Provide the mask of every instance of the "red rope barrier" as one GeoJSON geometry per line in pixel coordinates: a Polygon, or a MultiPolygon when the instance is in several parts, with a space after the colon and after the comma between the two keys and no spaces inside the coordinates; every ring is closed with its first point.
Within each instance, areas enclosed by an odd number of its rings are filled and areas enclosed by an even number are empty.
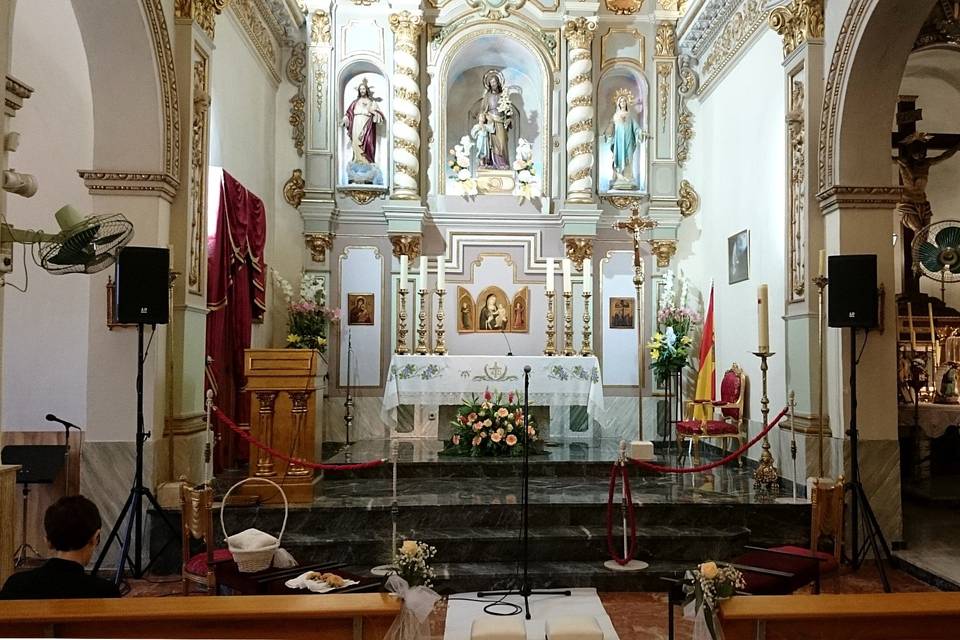
{"type": "Polygon", "coordinates": [[[635,556],[637,544],[635,513],[630,487],[628,471],[626,465],[615,464],[611,470],[609,486],[607,513],[607,541],[608,551],[612,559],[621,566],[627,565],[635,556]],[[625,557],[620,557],[613,540],[613,506],[618,468],[620,469],[624,488],[627,520],[630,530],[630,544],[629,549],[625,551],[625,557]]]}
{"type": "Polygon", "coordinates": [[[268,446],[252,437],[249,433],[238,426],[217,407],[212,407],[212,411],[220,421],[237,434],[240,438],[275,457],[290,463],[314,469],[341,471],[361,470],[376,467],[385,463],[384,459],[373,460],[361,463],[349,464],[333,464],[319,463],[292,457],[282,452],[268,446]]]}

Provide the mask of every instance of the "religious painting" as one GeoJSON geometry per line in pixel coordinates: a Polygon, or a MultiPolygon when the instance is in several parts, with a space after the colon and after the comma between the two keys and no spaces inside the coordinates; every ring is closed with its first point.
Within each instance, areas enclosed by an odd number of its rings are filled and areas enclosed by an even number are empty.
{"type": "Polygon", "coordinates": [[[348,325],[373,325],[374,297],[374,293],[348,293],[348,306],[347,315],[348,325]]]}
{"type": "Polygon", "coordinates": [[[509,299],[502,289],[494,285],[483,290],[477,299],[477,306],[475,330],[479,332],[504,332],[509,331],[510,325],[511,305],[509,299]]]}
{"type": "Polygon", "coordinates": [[[475,330],[475,307],[473,299],[470,293],[462,287],[457,287],[457,329],[458,333],[473,333],[475,330]]]}
{"type": "Polygon", "coordinates": [[[511,305],[510,320],[510,331],[517,333],[525,333],[529,332],[529,289],[525,287],[515,294],[511,305]]]}
{"type": "Polygon", "coordinates": [[[635,299],[631,297],[611,297],[609,300],[609,327],[612,329],[634,329],[635,323],[635,299]]]}
{"type": "Polygon", "coordinates": [[[728,238],[728,283],[732,284],[748,280],[749,278],[749,230],[744,230],[728,238]]]}

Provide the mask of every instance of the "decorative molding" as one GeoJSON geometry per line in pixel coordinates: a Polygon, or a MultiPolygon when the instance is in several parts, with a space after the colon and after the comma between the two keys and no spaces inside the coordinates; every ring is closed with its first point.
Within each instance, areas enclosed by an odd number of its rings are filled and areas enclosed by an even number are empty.
{"type": "Polygon", "coordinates": [[[562,35],[574,48],[589,49],[593,39],[597,26],[597,19],[593,17],[588,18],[581,16],[573,18],[565,19],[562,35]]]}
{"type": "Polygon", "coordinates": [[[477,10],[480,17],[496,21],[509,16],[511,12],[516,12],[525,5],[526,0],[466,0],[467,6],[477,10]]]}
{"type": "Polygon", "coordinates": [[[209,57],[200,47],[195,46],[193,68],[193,107],[191,133],[190,168],[190,225],[189,268],[187,282],[190,292],[202,295],[201,280],[202,263],[206,256],[206,237],[205,212],[207,205],[206,188],[207,184],[208,132],[208,114],[210,102],[209,57]]]}
{"type": "Polygon", "coordinates": [[[682,179],[678,191],[678,197],[677,204],[683,217],[689,217],[696,213],[700,207],[700,198],[693,186],[687,179],[682,179]]]}
{"type": "Polygon", "coordinates": [[[386,188],[380,186],[373,188],[364,188],[361,186],[351,185],[348,187],[337,188],[337,192],[350,197],[356,203],[362,206],[368,204],[377,198],[386,195],[386,188]]]}
{"type": "Polygon", "coordinates": [[[215,36],[215,17],[221,14],[229,0],[174,0],[174,14],[177,19],[194,21],[208,36],[212,41],[215,36]]]}
{"type": "Polygon", "coordinates": [[[315,96],[315,108],[317,114],[322,114],[327,91],[326,90],[329,54],[326,48],[330,46],[332,39],[330,17],[327,12],[319,10],[311,15],[310,28],[311,58],[313,76],[312,83],[315,96]]]}
{"type": "Polygon", "coordinates": [[[305,243],[310,252],[311,258],[314,262],[321,263],[326,260],[326,252],[332,249],[335,234],[331,233],[306,233],[304,236],[305,243]]]}
{"type": "Polygon", "coordinates": [[[136,195],[161,197],[171,203],[176,194],[179,183],[176,177],[165,173],[155,173],[139,171],[101,171],[100,170],[78,170],[78,174],[91,194],[96,195],[136,195]]]}
{"type": "Polygon", "coordinates": [[[326,11],[318,10],[311,16],[310,42],[312,46],[323,45],[329,45],[332,38],[330,16],[326,11]]]}
{"type": "Polygon", "coordinates": [[[5,109],[8,116],[13,117],[16,111],[22,108],[23,101],[29,98],[35,90],[26,84],[7,74],[6,78],[5,101],[5,109]]]}
{"type": "Polygon", "coordinates": [[[602,196],[602,199],[610,204],[615,208],[621,210],[638,210],[644,200],[645,196],[627,195],[608,195],[610,194],[602,196]]]}
{"type": "Polygon", "coordinates": [[[635,66],[641,70],[645,68],[645,48],[646,42],[644,36],[639,29],[632,27],[609,27],[606,33],[601,36],[600,41],[600,59],[601,69],[604,70],[617,64],[627,64],[635,66]],[[611,48],[607,41],[611,36],[618,33],[623,34],[627,34],[636,39],[639,51],[639,55],[635,57],[624,55],[618,55],[621,53],[615,50],[613,56],[607,56],[611,48]]]}
{"type": "Polygon", "coordinates": [[[607,10],[617,15],[633,15],[639,12],[643,6],[644,0],[604,0],[605,4],[607,10]]]}
{"type": "Polygon", "coordinates": [[[294,45],[290,51],[290,57],[286,66],[286,78],[297,88],[296,93],[290,98],[290,114],[288,120],[292,128],[292,137],[298,156],[303,156],[305,145],[305,126],[306,120],[305,111],[306,97],[305,93],[306,67],[307,61],[306,54],[307,44],[302,42],[294,45]]]}
{"type": "Polygon", "coordinates": [[[575,237],[565,237],[564,241],[566,257],[571,260],[578,270],[582,270],[584,259],[593,257],[593,238],[575,237]]]}
{"type": "Polygon", "coordinates": [[[677,12],[681,14],[685,13],[688,0],[657,0],[657,8],[662,11],[677,12]]]}
{"type": "Polygon", "coordinates": [[[407,255],[411,261],[419,257],[421,252],[421,243],[422,239],[420,235],[411,235],[404,234],[400,235],[394,235],[388,236],[393,247],[393,255],[398,258],[402,255],[407,255]]]}
{"type": "Polygon", "coordinates": [[[695,57],[685,54],[681,54],[678,59],[677,73],[678,75],[678,91],[681,96],[685,98],[689,98],[695,95],[699,89],[700,83],[700,78],[696,66],[698,62],[695,57]]]}
{"type": "Polygon", "coordinates": [[[690,143],[695,134],[693,124],[694,118],[693,114],[687,106],[686,100],[681,98],[678,102],[678,112],[676,142],[676,157],[677,163],[680,167],[684,167],[689,159],[690,153],[690,143]]]}
{"type": "Polygon", "coordinates": [[[285,0],[256,0],[260,12],[277,41],[283,46],[290,47],[302,41],[302,34],[301,27],[304,22],[302,17],[305,12],[298,8],[294,10],[285,0]]]}
{"type": "Polygon", "coordinates": [[[902,193],[902,187],[886,186],[872,186],[834,185],[820,192],[817,196],[823,212],[842,207],[847,208],[893,208],[900,200],[902,193]]]}
{"type": "Polygon", "coordinates": [[[231,7],[233,14],[238,20],[252,45],[266,65],[275,81],[279,82],[281,78],[279,72],[280,62],[275,39],[269,25],[274,17],[269,11],[263,12],[261,4],[252,0],[232,0],[231,7]]]}
{"type": "Polygon", "coordinates": [[[772,9],[769,15],[768,22],[771,28],[781,36],[783,40],[784,58],[788,57],[795,49],[810,40],[823,38],[824,32],[824,9],[823,0],[790,0],[789,4],[772,9]]]}
{"type": "Polygon", "coordinates": [[[298,168],[293,170],[291,175],[284,184],[282,192],[285,201],[295,208],[299,208],[305,194],[305,188],[306,184],[301,169],[298,168]]]}
{"type": "Polygon", "coordinates": [[[699,57],[716,39],[725,25],[744,0],[703,0],[697,3],[695,13],[681,23],[680,27],[682,31],[679,44],[681,49],[699,57]]]}
{"type": "Polygon", "coordinates": [[[788,225],[789,235],[788,242],[790,273],[789,302],[804,301],[806,285],[807,198],[806,161],[807,146],[806,142],[804,84],[795,76],[790,83],[789,109],[786,118],[788,137],[788,225]]]}
{"type": "Polygon", "coordinates": [[[658,61],[656,65],[657,85],[657,106],[658,118],[663,126],[665,123],[669,114],[670,78],[673,68],[673,63],[670,61],[658,61]]]}
{"type": "Polygon", "coordinates": [[[179,100],[173,52],[161,0],[143,0],[143,8],[149,25],[161,91],[162,108],[164,124],[163,172],[173,176],[180,176],[180,131],[179,100]]]}
{"type": "Polygon", "coordinates": [[[567,159],[567,200],[571,202],[593,203],[594,134],[592,126],[588,128],[585,123],[594,121],[592,61],[591,47],[597,24],[596,17],[586,18],[581,16],[565,20],[562,34],[568,43],[567,94],[567,125],[569,129],[566,143],[567,159]]]}
{"type": "Polygon", "coordinates": [[[698,93],[702,94],[714,81],[720,77],[733,59],[767,21],[769,11],[765,9],[764,0],[745,0],[740,8],[724,25],[721,32],[702,56],[695,51],[691,52],[702,60],[702,82],[698,93]]]}
{"type": "Polygon", "coordinates": [[[390,14],[389,21],[395,37],[394,63],[395,69],[393,78],[394,92],[394,143],[393,179],[394,199],[419,200],[420,182],[419,178],[420,120],[420,96],[418,42],[423,25],[423,16],[406,11],[390,14]]]}
{"type": "Polygon", "coordinates": [[[655,56],[664,57],[673,57],[677,55],[677,43],[675,27],[675,23],[671,21],[660,21],[657,26],[655,42],[655,56]]]}
{"type": "Polygon", "coordinates": [[[676,254],[677,248],[677,240],[663,239],[658,240],[652,239],[648,241],[651,247],[652,252],[656,257],[656,263],[658,268],[666,268],[670,266],[671,258],[676,254]]]}

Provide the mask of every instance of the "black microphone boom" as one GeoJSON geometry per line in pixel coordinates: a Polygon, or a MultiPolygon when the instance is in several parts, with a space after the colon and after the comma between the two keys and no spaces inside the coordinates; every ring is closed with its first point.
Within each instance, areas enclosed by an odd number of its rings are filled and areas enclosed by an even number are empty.
{"type": "Polygon", "coordinates": [[[82,432],[82,428],[70,422],[61,419],[51,413],[47,413],[45,417],[46,421],[56,422],[62,425],[68,429],[72,428],[82,432]]]}
{"type": "Polygon", "coordinates": [[[512,348],[506,334],[506,329],[504,328],[500,332],[504,339],[508,348],[507,354],[505,355],[509,356],[513,356],[512,349],[512,348]]]}

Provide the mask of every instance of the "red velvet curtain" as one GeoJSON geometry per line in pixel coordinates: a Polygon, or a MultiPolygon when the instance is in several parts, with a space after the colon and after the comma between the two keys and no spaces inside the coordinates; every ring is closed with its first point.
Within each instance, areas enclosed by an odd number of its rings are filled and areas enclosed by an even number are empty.
{"type": "MultiPolygon", "coordinates": [[[[222,174],[216,232],[208,241],[207,319],[206,330],[207,385],[214,390],[217,406],[238,424],[249,423],[249,407],[242,401],[244,350],[250,347],[253,320],[262,317],[265,310],[265,266],[263,255],[266,232],[265,210],[263,202],[224,170],[222,174]]],[[[217,459],[217,468],[230,467],[248,456],[246,449],[229,429],[221,427],[217,459]]]]}

